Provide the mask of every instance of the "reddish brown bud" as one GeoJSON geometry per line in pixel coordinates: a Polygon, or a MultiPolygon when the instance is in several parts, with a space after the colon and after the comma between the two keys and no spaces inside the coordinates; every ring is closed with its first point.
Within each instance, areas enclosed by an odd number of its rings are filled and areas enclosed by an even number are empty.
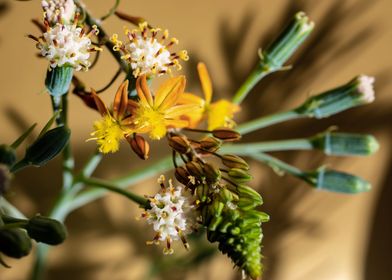
{"type": "Polygon", "coordinates": [[[211,164],[209,163],[205,163],[204,165],[204,169],[205,175],[208,181],[215,183],[216,182],[221,179],[221,174],[220,170],[211,164]]]}
{"type": "Polygon", "coordinates": [[[177,167],[175,170],[175,176],[177,180],[181,183],[186,186],[189,186],[191,182],[190,181],[190,173],[183,167],[177,167]]]}
{"type": "Polygon", "coordinates": [[[127,137],[128,142],[129,142],[132,149],[140,158],[144,160],[148,159],[149,155],[150,148],[149,144],[143,137],[139,135],[135,135],[134,137],[127,137]]]}
{"type": "Polygon", "coordinates": [[[226,141],[237,141],[241,138],[241,134],[238,132],[229,128],[221,127],[223,128],[218,128],[213,130],[212,132],[213,136],[221,140],[226,141]]]}
{"type": "Polygon", "coordinates": [[[187,163],[186,164],[186,168],[191,175],[198,178],[204,177],[204,172],[202,167],[198,162],[192,161],[187,163]]]}
{"type": "Polygon", "coordinates": [[[73,94],[74,94],[80,98],[85,104],[85,105],[94,110],[98,111],[98,109],[93,97],[91,93],[86,91],[85,86],[77,77],[73,76],[72,81],[72,82],[74,86],[73,94]]]}
{"type": "MultiPolygon", "coordinates": [[[[132,16],[122,12],[116,11],[115,10],[115,15],[121,19],[128,22],[133,24],[137,26],[138,25],[146,21],[144,18],[135,16],[132,16]]],[[[148,28],[152,28],[149,24],[148,27],[148,28]]]]}
{"type": "Polygon", "coordinates": [[[230,168],[237,168],[245,170],[249,170],[249,166],[247,162],[239,156],[233,155],[227,154],[229,155],[223,155],[221,159],[222,159],[222,163],[226,166],[230,168]]]}
{"type": "Polygon", "coordinates": [[[170,137],[168,141],[169,142],[169,146],[179,153],[181,154],[185,154],[189,152],[190,150],[190,145],[186,137],[182,136],[175,135],[175,136],[170,137]]]}
{"type": "Polygon", "coordinates": [[[206,137],[200,141],[200,148],[206,151],[211,152],[215,152],[219,149],[221,145],[221,141],[213,137],[206,137]]]}

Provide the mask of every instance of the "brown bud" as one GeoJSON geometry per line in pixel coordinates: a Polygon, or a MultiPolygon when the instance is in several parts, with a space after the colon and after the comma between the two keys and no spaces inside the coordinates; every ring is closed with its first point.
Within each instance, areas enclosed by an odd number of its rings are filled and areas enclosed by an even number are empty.
{"type": "Polygon", "coordinates": [[[144,160],[148,159],[149,155],[150,148],[149,144],[142,136],[138,135],[134,135],[134,137],[127,137],[128,142],[129,142],[132,149],[140,158],[144,160]]]}
{"type": "Polygon", "coordinates": [[[191,162],[186,163],[186,168],[191,175],[198,178],[204,177],[204,172],[202,167],[199,163],[195,161],[191,161],[191,162]]]}
{"type": "Polygon", "coordinates": [[[241,138],[241,134],[238,132],[229,128],[223,127],[215,129],[212,132],[213,136],[221,140],[226,141],[237,141],[241,138]]]}
{"type": "Polygon", "coordinates": [[[205,163],[204,168],[205,175],[208,181],[213,182],[217,182],[219,179],[220,181],[221,174],[220,170],[209,163],[205,163]]]}
{"type": "MultiPolygon", "coordinates": [[[[132,16],[122,12],[116,11],[115,10],[115,15],[121,19],[128,22],[133,24],[137,26],[138,25],[146,21],[144,18],[135,16],[132,16]]],[[[148,28],[152,28],[149,24],[148,27],[148,28]]]]}
{"type": "Polygon", "coordinates": [[[191,184],[189,176],[190,176],[189,172],[183,167],[177,167],[175,170],[175,176],[177,180],[181,183],[186,186],[189,186],[191,184]]]}
{"type": "Polygon", "coordinates": [[[221,159],[223,164],[228,167],[231,168],[237,168],[245,170],[249,170],[249,166],[245,160],[238,156],[234,155],[226,154],[228,155],[223,155],[221,159]]]}
{"type": "Polygon", "coordinates": [[[202,149],[210,152],[214,152],[218,150],[219,149],[221,145],[221,141],[213,137],[206,137],[200,141],[200,148],[202,148],[202,149]]]}
{"type": "Polygon", "coordinates": [[[169,146],[179,153],[181,154],[185,154],[189,152],[190,150],[190,145],[186,137],[182,136],[175,135],[175,136],[170,137],[168,141],[169,142],[169,146]]]}
{"type": "Polygon", "coordinates": [[[87,91],[86,90],[85,85],[75,76],[73,76],[72,81],[72,82],[74,86],[73,94],[74,94],[80,98],[84,103],[85,105],[94,110],[98,111],[98,109],[93,97],[91,93],[87,91]]]}
{"type": "Polygon", "coordinates": [[[250,181],[252,178],[252,176],[246,171],[242,169],[236,168],[231,168],[228,173],[229,176],[237,182],[240,183],[244,183],[250,181]]]}

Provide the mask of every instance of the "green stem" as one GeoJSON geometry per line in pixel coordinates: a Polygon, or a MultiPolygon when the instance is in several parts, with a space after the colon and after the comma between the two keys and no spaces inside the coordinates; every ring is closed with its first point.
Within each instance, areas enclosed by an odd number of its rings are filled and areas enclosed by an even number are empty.
{"type": "Polygon", "coordinates": [[[256,67],[250,74],[235,94],[232,100],[234,102],[232,103],[240,104],[250,92],[259,81],[266,76],[276,71],[276,69],[274,69],[266,65],[262,64],[256,67]]]}
{"type": "Polygon", "coordinates": [[[86,185],[104,189],[109,191],[114,192],[126,197],[132,201],[138,204],[142,207],[145,208],[149,208],[149,203],[148,199],[145,198],[126,190],[125,189],[104,180],[95,178],[81,178],[80,181],[86,185]]]}
{"type": "Polygon", "coordinates": [[[243,124],[238,126],[235,130],[242,134],[244,134],[243,135],[272,125],[290,120],[296,119],[304,117],[303,115],[299,113],[294,109],[294,110],[287,111],[262,117],[256,119],[243,124]]]}
{"type": "Polygon", "coordinates": [[[275,171],[279,174],[280,173],[287,173],[303,180],[309,183],[311,183],[310,179],[307,177],[307,173],[303,171],[276,158],[264,153],[255,153],[251,155],[249,155],[249,156],[256,160],[257,160],[264,163],[268,165],[275,171]]]}
{"type": "Polygon", "coordinates": [[[105,15],[101,17],[101,21],[103,21],[113,15],[120,3],[120,0],[115,0],[115,4],[113,6],[106,15],[105,15]]]}
{"type": "Polygon", "coordinates": [[[21,219],[26,219],[25,215],[20,212],[16,207],[9,202],[3,197],[0,197],[0,208],[7,214],[13,217],[21,219]]]}
{"type": "Polygon", "coordinates": [[[293,139],[289,140],[275,141],[248,143],[239,144],[223,145],[219,152],[225,153],[229,153],[239,155],[251,155],[258,152],[284,151],[291,150],[313,150],[313,145],[309,139],[293,139]]]}

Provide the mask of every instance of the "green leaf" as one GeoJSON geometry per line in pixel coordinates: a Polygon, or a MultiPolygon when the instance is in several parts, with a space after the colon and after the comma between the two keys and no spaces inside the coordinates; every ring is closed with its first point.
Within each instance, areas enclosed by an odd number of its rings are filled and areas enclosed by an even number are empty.
{"type": "Polygon", "coordinates": [[[31,127],[24,132],[19,138],[12,143],[10,147],[13,147],[11,148],[16,149],[30,134],[34,129],[35,128],[37,124],[35,122],[31,127]]]}
{"type": "Polygon", "coordinates": [[[43,135],[48,131],[55,121],[59,116],[61,112],[61,108],[60,110],[56,111],[53,115],[49,120],[41,131],[38,137],[39,138],[43,135]]]}

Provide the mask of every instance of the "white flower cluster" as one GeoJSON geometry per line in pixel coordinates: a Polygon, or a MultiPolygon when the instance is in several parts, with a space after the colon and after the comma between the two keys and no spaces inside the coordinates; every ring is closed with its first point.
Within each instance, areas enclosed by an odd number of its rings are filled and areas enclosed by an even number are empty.
{"type": "Polygon", "coordinates": [[[374,101],[375,100],[375,96],[374,87],[373,85],[375,81],[375,78],[370,76],[362,75],[357,78],[357,79],[359,83],[358,86],[358,90],[359,92],[362,96],[362,98],[365,102],[370,103],[374,101]]]}
{"type": "Polygon", "coordinates": [[[45,17],[48,22],[52,24],[61,23],[70,23],[74,17],[76,9],[76,6],[73,0],[42,0],[41,3],[42,8],[45,14],[45,17]],[[65,21],[63,22],[59,22],[59,18],[61,21],[65,21]]]}
{"type": "MultiPolygon", "coordinates": [[[[150,199],[151,209],[146,210],[143,216],[147,218],[147,222],[153,225],[153,229],[157,232],[153,242],[165,241],[167,246],[164,250],[165,255],[173,253],[171,246],[172,241],[181,240],[187,249],[188,245],[185,239],[185,235],[190,232],[193,225],[193,221],[191,213],[193,207],[190,202],[190,199],[185,192],[184,188],[181,186],[173,187],[171,181],[169,180],[170,187],[168,188],[163,187],[160,192],[150,199]]],[[[160,186],[164,186],[162,182],[160,186]]]]}
{"type": "Polygon", "coordinates": [[[135,40],[126,45],[126,49],[130,56],[129,58],[131,67],[135,72],[137,76],[150,73],[153,71],[157,73],[165,73],[168,71],[168,67],[172,61],[170,52],[156,39],[148,38],[144,40],[142,36],[138,35],[135,40]]]}
{"type": "Polygon", "coordinates": [[[48,31],[44,33],[42,39],[37,45],[37,46],[40,51],[42,56],[46,57],[50,62],[51,68],[60,67],[66,65],[73,66],[77,72],[82,69],[87,70],[91,63],[88,60],[90,56],[90,52],[92,51],[90,37],[82,33],[82,28],[78,27],[75,25],[65,25],[58,23],[53,27],[48,29],[48,31]]]}

